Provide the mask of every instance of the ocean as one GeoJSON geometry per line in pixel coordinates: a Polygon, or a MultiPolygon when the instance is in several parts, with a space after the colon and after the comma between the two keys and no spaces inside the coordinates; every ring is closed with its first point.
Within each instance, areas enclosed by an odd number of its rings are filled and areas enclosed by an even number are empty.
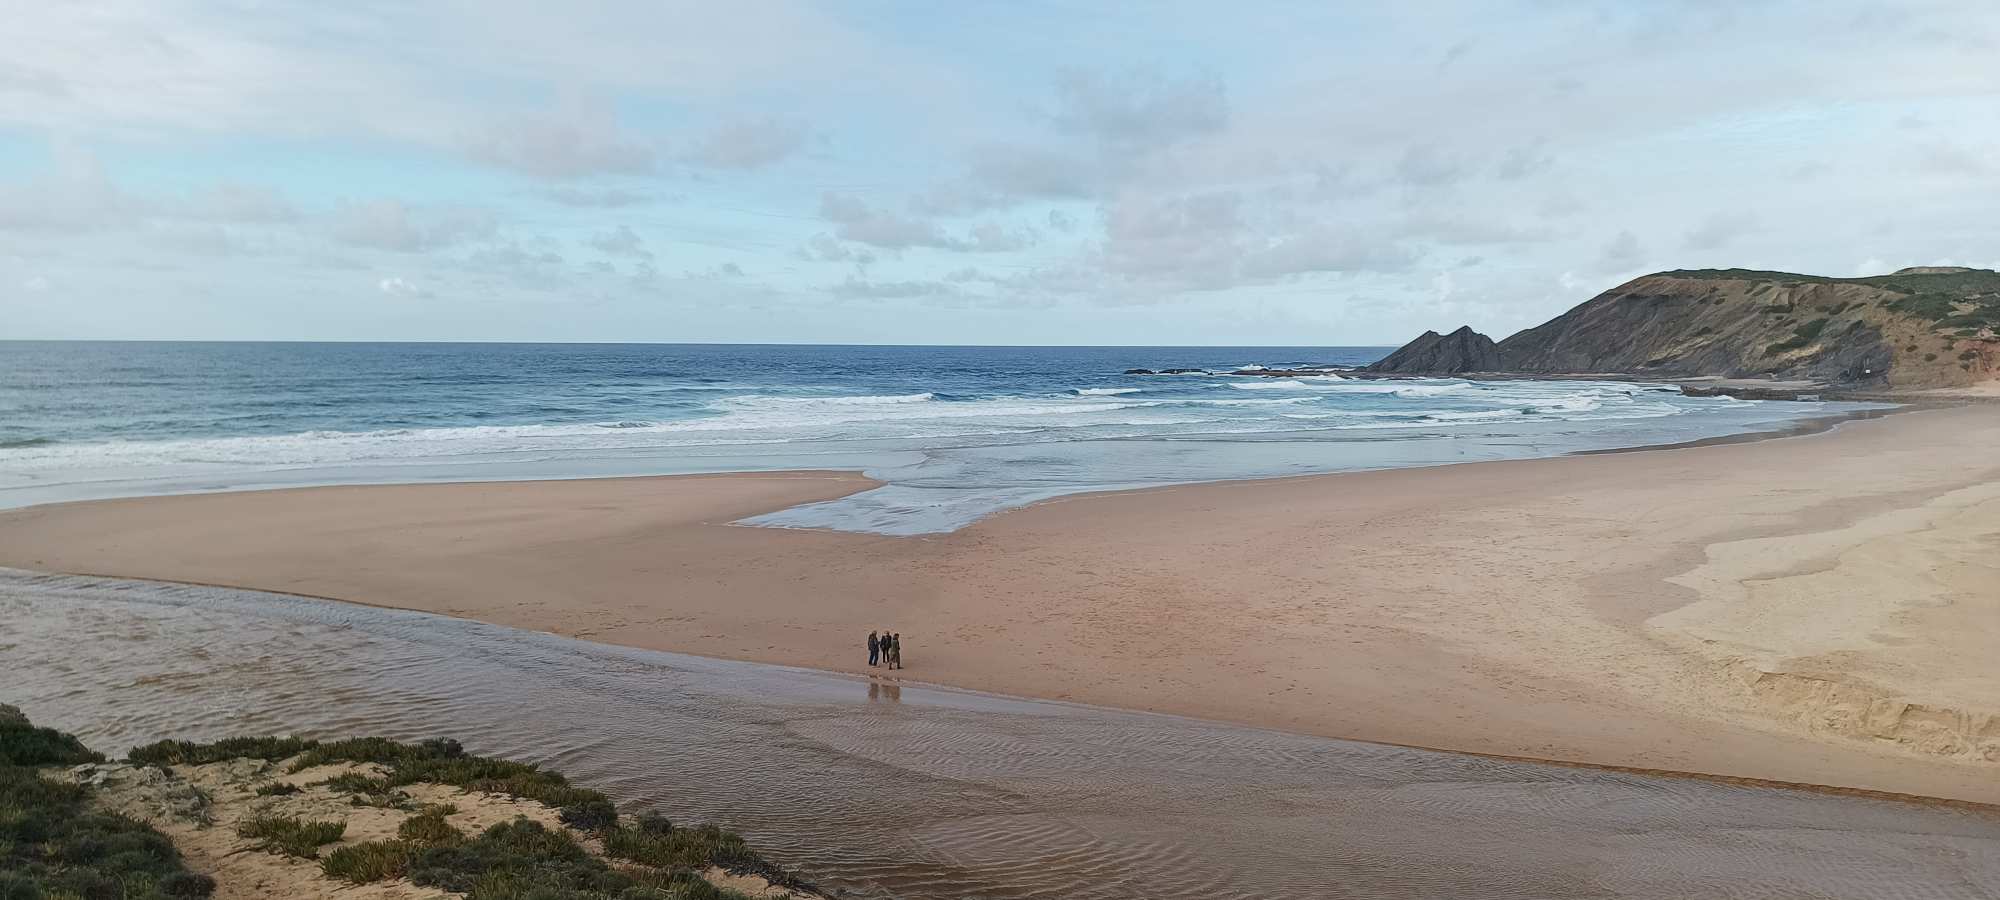
{"type": "Polygon", "coordinates": [[[745,524],[907,534],[951,531],[996,511],[1074,493],[1195,482],[1541,456],[1689,441],[1775,428],[1864,406],[1684,397],[1671,385],[1578,381],[1497,381],[1247,377],[1227,374],[1245,367],[1359,366],[1388,353],[1381,347],[941,347],[706,345],[0,342],[0,507],[117,496],[325,484],[549,478],[793,469],[858,469],[886,484],[867,493],[755,517],[745,524]],[[1125,375],[1132,368],[1198,370],[1184,375],[1125,375]]]}

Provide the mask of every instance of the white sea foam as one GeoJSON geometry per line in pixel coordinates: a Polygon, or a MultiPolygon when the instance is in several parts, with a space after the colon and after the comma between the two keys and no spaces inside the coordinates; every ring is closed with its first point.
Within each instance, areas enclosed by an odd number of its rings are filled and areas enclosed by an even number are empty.
{"type": "Polygon", "coordinates": [[[1308,387],[1304,382],[1293,379],[1268,379],[1264,380],[1245,382],[1232,382],[1228,385],[1233,388],[1245,390],[1285,389],[1304,389],[1308,387]]]}
{"type": "Polygon", "coordinates": [[[1223,380],[1232,390],[1210,390],[1206,384],[1078,388],[1059,395],[956,397],[936,392],[812,395],[737,393],[694,406],[642,407],[598,421],[392,429],[96,443],[69,442],[0,448],[0,488],[197,477],[202,485],[310,481],[320,471],[402,471],[407,467],[540,465],[556,471],[598,472],[602,460],[656,460],[652,469],[630,462],[638,471],[672,470],[682,458],[708,460],[747,468],[843,454],[919,452],[927,460],[965,448],[1010,460],[966,483],[1130,483],[1111,458],[1156,459],[1170,473],[1199,462],[1184,453],[1083,455],[1088,462],[1046,470],[1028,458],[1064,458],[1068,450],[1020,451],[1020,447],[1077,447],[1079,441],[1295,434],[1318,441],[1352,430],[1443,429],[1475,436],[1488,429],[1502,436],[1537,423],[1637,420],[1749,405],[1745,400],[1683,399],[1651,385],[1540,382],[1378,381],[1279,378],[1223,380]]]}
{"type": "Polygon", "coordinates": [[[937,399],[933,392],[911,394],[814,397],[793,397],[756,395],[728,398],[723,402],[849,406],[873,406],[931,402],[937,399]]]}
{"type": "Polygon", "coordinates": [[[1417,385],[1396,388],[1393,392],[1400,397],[1412,399],[1436,397],[1459,393],[1473,389],[1473,384],[1461,382],[1452,384],[1438,385],[1417,385]]]}

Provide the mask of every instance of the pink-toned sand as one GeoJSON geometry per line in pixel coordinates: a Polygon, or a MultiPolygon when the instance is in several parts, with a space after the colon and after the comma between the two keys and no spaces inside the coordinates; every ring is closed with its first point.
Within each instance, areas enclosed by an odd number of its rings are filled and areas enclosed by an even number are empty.
{"type": "Polygon", "coordinates": [[[634,646],[864,673],[868,630],[901,631],[908,679],[1196,716],[1335,736],[1501,754],[1781,780],[2000,802],[2000,456],[2000,406],[1981,405],[1849,423],[1830,433],[1720,446],[1182,487],[1067,499],[1004,514],[948,536],[902,538],[730,526],[746,515],[869,488],[855,474],[799,473],[483,484],[346,487],[105,501],[26,509],[0,515],[0,566],[244,586],[416,609],[634,646]]]}

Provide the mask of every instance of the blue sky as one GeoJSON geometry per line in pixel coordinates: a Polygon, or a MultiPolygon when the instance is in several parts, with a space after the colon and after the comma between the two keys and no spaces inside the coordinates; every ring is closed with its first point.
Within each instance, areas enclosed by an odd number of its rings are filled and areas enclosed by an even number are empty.
{"type": "Polygon", "coordinates": [[[0,3],[0,337],[365,340],[586,340],[917,343],[1395,344],[1426,328],[1512,333],[1634,275],[1664,268],[1735,265],[1848,275],[1929,263],[2000,264],[2000,6],[1983,0],[1309,3],[472,2],[319,4],[283,1],[0,3]]]}

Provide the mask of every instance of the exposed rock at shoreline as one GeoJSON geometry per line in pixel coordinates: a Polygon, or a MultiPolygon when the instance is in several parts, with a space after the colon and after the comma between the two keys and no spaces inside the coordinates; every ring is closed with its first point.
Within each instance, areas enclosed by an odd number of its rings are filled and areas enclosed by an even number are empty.
{"type": "Polygon", "coordinates": [[[1388,374],[1454,375],[1469,372],[1490,372],[1501,370],[1501,357],[1496,344],[1490,337],[1475,331],[1469,326],[1463,326],[1447,335],[1441,335],[1434,331],[1428,331],[1374,364],[1365,367],[1365,371],[1388,374]]]}

